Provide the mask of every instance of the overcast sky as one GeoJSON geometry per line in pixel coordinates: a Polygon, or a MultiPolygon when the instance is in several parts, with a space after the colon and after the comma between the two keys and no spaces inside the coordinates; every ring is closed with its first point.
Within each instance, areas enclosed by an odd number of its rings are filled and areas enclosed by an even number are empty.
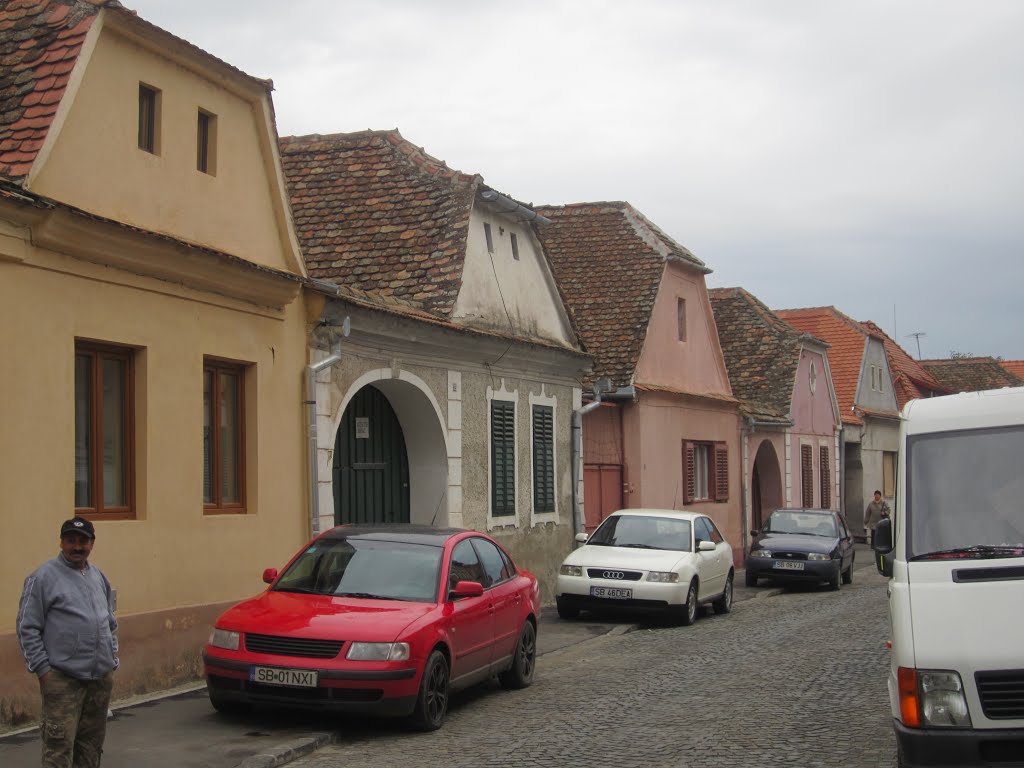
{"type": "Polygon", "coordinates": [[[145,18],[253,75],[274,79],[278,128],[282,135],[393,128],[453,168],[482,175],[488,184],[521,201],[550,204],[605,200],[627,200],[713,268],[709,286],[743,286],[773,308],[832,305],[858,320],[874,320],[917,358],[917,331],[922,357],[948,357],[951,351],[1024,359],[1024,30],[1024,2],[1009,0],[524,0],[512,3],[463,0],[121,0],[145,18]]]}

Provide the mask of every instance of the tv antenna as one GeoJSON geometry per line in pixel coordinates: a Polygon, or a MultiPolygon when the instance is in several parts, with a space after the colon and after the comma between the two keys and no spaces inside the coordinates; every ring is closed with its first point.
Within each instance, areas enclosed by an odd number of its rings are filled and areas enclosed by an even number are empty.
{"type": "Polygon", "coordinates": [[[916,340],[918,356],[918,360],[921,359],[920,338],[927,335],[925,332],[914,332],[907,335],[908,338],[912,337],[916,340]]]}

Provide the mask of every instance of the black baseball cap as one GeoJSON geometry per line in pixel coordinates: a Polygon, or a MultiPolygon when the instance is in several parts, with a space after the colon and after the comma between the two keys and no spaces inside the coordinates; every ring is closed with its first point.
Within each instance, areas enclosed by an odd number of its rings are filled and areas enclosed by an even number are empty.
{"type": "Polygon", "coordinates": [[[88,520],[79,516],[77,516],[64,522],[62,525],[60,533],[61,538],[70,533],[79,533],[95,540],[95,532],[93,524],[88,520]]]}

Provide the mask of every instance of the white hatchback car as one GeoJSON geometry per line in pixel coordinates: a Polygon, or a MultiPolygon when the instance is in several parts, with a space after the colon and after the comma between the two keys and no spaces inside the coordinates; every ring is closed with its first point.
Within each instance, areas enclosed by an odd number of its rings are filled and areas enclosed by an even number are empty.
{"type": "Polygon", "coordinates": [[[701,514],[675,510],[645,509],[627,509],[614,512],[589,536],[579,533],[576,540],[585,543],[564,560],[559,572],[556,596],[558,615],[564,619],[575,618],[581,610],[605,607],[626,607],[666,612],[688,626],[696,620],[699,605],[712,604],[716,613],[728,613],[732,607],[734,570],[732,549],[709,517],[701,514]]]}

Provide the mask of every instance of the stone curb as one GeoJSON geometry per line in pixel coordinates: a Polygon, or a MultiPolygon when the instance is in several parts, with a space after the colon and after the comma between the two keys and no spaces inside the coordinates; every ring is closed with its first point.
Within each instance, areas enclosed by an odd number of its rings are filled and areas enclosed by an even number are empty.
{"type": "Polygon", "coordinates": [[[332,732],[318,732],[299,738],[266,751],[251,756],[238,763],[237,768],[278,768],[337,741],[337,735],[332,732]]]}

